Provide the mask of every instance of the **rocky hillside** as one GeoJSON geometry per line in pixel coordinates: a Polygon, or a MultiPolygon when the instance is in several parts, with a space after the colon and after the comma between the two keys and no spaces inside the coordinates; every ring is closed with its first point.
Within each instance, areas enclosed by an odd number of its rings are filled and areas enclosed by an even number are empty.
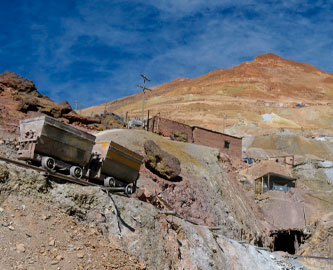
{"type": "MultiPolygon", "coordinates": [[[[219,69],[197,78],[189,79],[177,79],[171,82],[154,87],[152,92],[146,92],[147,101],[145,107],[150,110],[152,115],[160,112],[161,116],[193,125],[199,125],[219,131],[226,130],[230,133],[241,135],[246,134],[259,134],[282,128],[286,129],[321,132],[332,132],[333,124],[332,120],[333,110],[333,74],[327,73],[308,64],[285,59],[273,54],[260,55],[250,62],[246,62],[230,69],[219,69]]],[[[128,111],[131,116],[140,116],[141,101],[142,93],[134,95],[108,103],[109,110],[122,114],[128,111]]],[[[104,105],[85,109],[84,113],[88,115],[92,111],[102,111],[104,105]]]]}
{"type": "Polygon", "coordinates": [[[18,125],[18,120],[44,115],[48,115],[58,119],[64,122],[91,129],[104,130],[105,128],[116,127],[121,127],[122,125],[119,121],[110,115],[107,115],[103,117],[89,117],[83,116],[73,111],[69,103],[65,101],[60,104],[53,101],[48,97],[40,93],[33,82],[9,71],[0,74],[0,131],[6,131],[13,132],[17,131],[18,125]]]}
{"type": "MultiPolygon", "coordinates": [[[[218,160],[216,150],[205,147],[168,141],[153,134],[149,134],[143,131],[115,130],[101,133],[100,138],[111,138],[119,143],[127,139],[129,147],[142,153],[143,149],[142,143],[146,138],[154,140],[162,148],[177,156],[181,160],[182,168],[181,178],[176,182],[161,179],[157,176],[152,174],[143,166],[141,170],[138,193],[130,198],[120,194],[109,194],[98,187],[84,187],[47,178],[43,174],[0,162],[0,231],[5,242],[0,245],[1,254],[0,265],[14,269],[28,269],[39,264],[50,269],[147,269],[151,270],[182,269],[270,269],[304,269],[299,262],[284,257],[278,253],[271,253],[268,248],[259,247],[270,241],[268,235],[264,233],[266,226],[261,214],[255,210],[256,206],[245,197],[238,183],[229,177],[218,160]],[[249,245],[249,242],[260,246],[249,245]]],[[[5,155],[11,150],[3,146],[0,150],[5,155]]]]}

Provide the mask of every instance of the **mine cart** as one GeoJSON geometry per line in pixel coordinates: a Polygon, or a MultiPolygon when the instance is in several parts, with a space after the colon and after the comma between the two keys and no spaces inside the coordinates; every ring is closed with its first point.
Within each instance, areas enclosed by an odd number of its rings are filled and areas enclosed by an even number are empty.
{"type": "Polygon", "coordinates": [[[93,146],[95,142],[95,136],[85,132],[47,116],[33,118],[20,121],[20,147],[18,153],[18,159],[25,160],[40,165],[48,170],[60,172],[70,175],[77,178],[81,178],[85,173],[84,169],[90,161],[93,146]]]}
{"type": "Polygon", "coordinates": [[[104,182],[104,186],[112,188],[124,188],[125,193],[132,194],[135,190],[136,186],[136,182],[139,176],[140,167],[143,161],[143,157],[140,155],[112,141],[96,141],[93,150],[93,152],[89,166],[89,178],[103,180],[104,182]]]}

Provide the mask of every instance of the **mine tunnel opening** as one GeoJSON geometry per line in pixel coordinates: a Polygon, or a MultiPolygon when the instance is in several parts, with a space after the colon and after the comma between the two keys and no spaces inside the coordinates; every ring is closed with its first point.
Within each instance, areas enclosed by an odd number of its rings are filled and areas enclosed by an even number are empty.
{"type": "Polygon", "coordinates": [[[286,252],[290,254],[295,254],[297,251],[300,245],[304,243],[305,238],[303,237],[305,236],[302,230],[279,230],[281,231],[276,231],[270,234],[273,238],[273,245],[272,250],[275,251],[282,251],[286,252]]]}

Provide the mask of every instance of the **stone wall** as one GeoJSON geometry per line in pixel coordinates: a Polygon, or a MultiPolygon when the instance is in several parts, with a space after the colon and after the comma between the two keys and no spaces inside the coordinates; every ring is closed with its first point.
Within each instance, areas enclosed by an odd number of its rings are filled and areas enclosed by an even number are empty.
{"type": "Polygon", "coordinates": [[[241,159],[242,157],[242,138],[240,138],[228,135],[210,130],[199,127],[193,127],[193,139],[195,144],[199,144],[220,149],[220,153],[225,153],[234,158],[241,159]]]}

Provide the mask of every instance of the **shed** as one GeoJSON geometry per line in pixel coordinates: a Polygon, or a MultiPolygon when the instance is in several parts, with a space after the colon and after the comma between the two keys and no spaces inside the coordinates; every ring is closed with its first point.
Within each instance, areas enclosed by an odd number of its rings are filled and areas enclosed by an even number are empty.
{"type": "Polygon", "coordinates": [[[296,178],[293,178],[288,176],[270,172],[267,173],[255,179],[255,193],[257,194],[261,194],[266,192],[269,190],[278,190],[286,192],[292,187],[296,187],[296,178]]]}

